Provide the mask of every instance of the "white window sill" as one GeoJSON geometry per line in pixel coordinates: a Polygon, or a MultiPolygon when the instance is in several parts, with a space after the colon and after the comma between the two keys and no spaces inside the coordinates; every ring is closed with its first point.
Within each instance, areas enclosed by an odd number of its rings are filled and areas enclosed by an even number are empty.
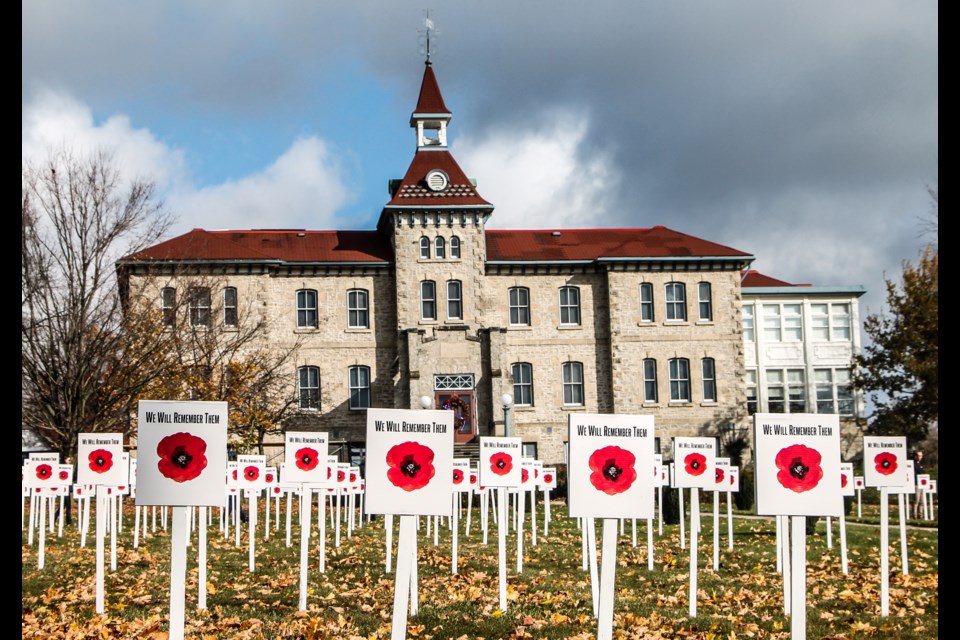
{"type": "Polygon", "coordinates": [[[658,324],[654,321],[646,321],[642,320],[638,322],[637,321],[637,326],[642,327],[654,327],[658,324]]]}
{"type": "Polygon", "coordinates": [[[664,327],[665,326],[688,326],[690,325],[689,321],[685,320],[666,320],[662,323],[664,327]]]}
{"type": "Polygon", "coordinates": [[[524,325],[518,324],[512,324],[507,327],[509,331],[528,331],[532,330],[532,326],[528,324],[524,325]]]}
{"type": "Polygon", "coordinates": [[[686,400],[680,401],[670,401],[668,406],[674,407],[678,407],[685,406],[689,407],[693,406],[693,402],[686,400]]]}
{"type": "Polygon", "coordinates": [[[317,327],[296,327],[294,330],[295,333],[304,333],[304,334],[317,332],[320,329],[317,327]]]}
{"type": "Polygon", "coordinates": [[[700,403],[701,408],[702,407],[714,407],[718,406],[719,402],[714,400],[712,401],[704,401],[700,403]]]}
{"type": "Polygon", "coordinates": [[[557,330],[563,331],[566,330],[578,330],[583,329],[583,326],[578,324],[561,324],[557,326],[557,330]]]}
{"type": "Polygon", "coordinates": [[[715,321],[711,320],[699,320],[695,322],[696,326],[710,326],[715,324],[715,321]]]}
{"type": "Polygon", "coordinates": [[[585,411],[586,409],[585,405],[563,405],[561,408],[562,411],[585,411]]]}
{"type": "Polygon", "coordinates": [[[345,333],[371,333],[372,329],[368,327],[349,327],[345,329],[345,333]]]}

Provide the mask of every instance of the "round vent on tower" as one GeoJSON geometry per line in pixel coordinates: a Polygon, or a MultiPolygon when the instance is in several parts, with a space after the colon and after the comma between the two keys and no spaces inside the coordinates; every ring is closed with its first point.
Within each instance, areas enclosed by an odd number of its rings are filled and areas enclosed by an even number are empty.
{"type": "Polygon", "coordinates": [[[429,189],[436,192],[444,190],[449,185],[449,179],[446,173],[437,169],[429,172],[426,177],[426,184],[429,189]]]}

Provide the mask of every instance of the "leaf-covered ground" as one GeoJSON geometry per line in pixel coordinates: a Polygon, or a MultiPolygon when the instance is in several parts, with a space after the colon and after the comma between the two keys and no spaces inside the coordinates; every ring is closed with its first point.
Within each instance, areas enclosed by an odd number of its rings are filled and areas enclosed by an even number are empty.
{"type": "MultiPolygon", "coordinates": [[[[319,539],[315,520],[310,542],[307,608],[299,611],[299,536],[295,516],[289,547],[283,519],[277,529],[275,516],[267,540],[262,510],[255,536],[255,571],[249,571],[249,541],[245,524],[239,545],[220,531],[219,510],[214,509],[207,550],[207,609],[198,610],[197,534],[194,530],[188,552],[185,637],[190,638],[390,638],[395,574],[386,572],[384,518],[356,525],[351,536],[343,522],[338,548],[328,521],[326,571],[319,572],[319,539]]],[[[508,605],[505,612],[499,606],[496,527],[492,523],[487,544],[483,544],[476,507],[469,537],[460,522],[458,575],[451,572],[451,532],[444,523],[436,538],[422,517],[418,537],[418,613],[408,618],[407,637],[428,639],[595,638],[598,625],[593,615],[589,572],[582,570],[582,536],[575,520],[567,519],[564,504],[554,501],[548,536],[543,534],[543,505],[539,503],[537,545],[532,544],[529,515],[526,523],[522,573],[516,573],[516,533],[508,534],[508,605]]],[[[682,549],[678,526],[664,525],[662,537],[654,523],[654,570],[648,570],[646,522],[636,522],[636,547],[630,520],[625,523],[618,541],[614,612],[615,639],[679,639],[790,638],[790,617],[784,614],[783,575],[777,570],[775,525],[771,519],[736,517],[733,550],[728,549],[726,518],[721,518],[719,570],[713,571],[713,519],[705,512],[699,538],[697,616],[689,617],[689,543],[682,549]]],[[[168,630],[171,537],[161,521],[133,546],[133,507],[128,505],[117,537],[116,570],[111,572],[109,535],[106,540],[105,613],[96,614],[96,556],[92,525],[84,548],[75,524],[65,528],[63,536],[46,533],[43,570],[38,569],[39,532],[29,545],[26,527],[22,533],[22,638],[167,638],[168,630]]],[[[829,546],[823,518],[814,535],[807,538],[807,637],[812,639],[939,638],[938,539],[937,529],[907,529],[909,576],[902,572],[898,527],[891,529],[889,547],[889,615],[881,616],[880,535],[878,527],[847,523],[848,575],[842,572],[839,526],[835,519],[829,546]]],[[[597,523],[597,546],[600,551],[602,525],[597,523]]]]}

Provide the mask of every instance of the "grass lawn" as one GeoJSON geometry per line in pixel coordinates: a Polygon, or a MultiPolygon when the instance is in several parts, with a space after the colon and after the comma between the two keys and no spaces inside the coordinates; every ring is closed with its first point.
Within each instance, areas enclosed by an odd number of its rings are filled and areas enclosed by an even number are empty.
{"type": "MultiPolygon", "coordinates": [[[[316,515],[310,544],[307,609],[299,612],[299,538],[295,515],[290,547],[286,542],[284,521],[265,538],[262,501],[255,541],[255,572],[248,571],[248,535],[244,524],[240,546],[220,532],[218,508],[208,532],[207,610],[197,610],[197,534],[188,550],[186,625],[187,638],[390,638],[395,576],[385,572],[383,517],[356,527],[350,537],[343,526],[339,548],[328,520],[326,571],[320,574],[316,515]]],[[[488,545],[483,544],[476,504],[469,537],[460,522],[458,576],[451,573],[451,532],[444,524],[438,531],[438,545],[422,518],[418,538],[418,613],[408,619],[408,638],[592,638],[596,636],[589,573],[582,570],[581,533],[576,521],[567,518],[564,502],[555,501],[548,535],[543,536],[543,503],[537,505],[537,545],[533,545],[528,514],[524,539],[523,572],[516,574],[516,533],[508,535],[508,610],[499,609],[496,527],[491,523],[488,545]]],[[[697,615],[689,618],[689,548],[681,548],[678,525],[664,525],[660,536],[654,523],[654,570],[648,570],[646,522],[637,522],[637,547],[632,542],[632,523],[627,521],[618,542],[614,626],[614,638],[682,638],[687,639],[790,638],[790,618],[784,615],[783,578],[777,570],[774,520],[735,516],[734,549],[729,551],[726,517],[720,518],[720,569],[713,571],[713,517],[705,506],[699,539],[697,615]]],[[[84,548],[75,525],[45,536],[45,569],[38,570],[39,533],[29,546],[27,529],[22,530],[22,638],[166,638],[169,607],[170,534],[159,525],[133,546],[133,507],[128,503],[117,539],[116,570],[110,571],[110,538],[106,540],[105,613],[95,614],[95,552],[93,523],[84,548]]],[[[828,548],[825,519],[819,519],[815,535],[807,537],[807,637],[811,639],[868,638],[930,639],[939,637],[938,532],[934,527],[907,528],[909,575],[903,575],[896,512],[892,510],[890,535],[889,615],[881,616],[879,527],[847,522],[848,574],[842,573],[839,523],[833,519],[832,548],[828,548]]],[[[599,551],[602,524],[596,523],[599,551]]]]}

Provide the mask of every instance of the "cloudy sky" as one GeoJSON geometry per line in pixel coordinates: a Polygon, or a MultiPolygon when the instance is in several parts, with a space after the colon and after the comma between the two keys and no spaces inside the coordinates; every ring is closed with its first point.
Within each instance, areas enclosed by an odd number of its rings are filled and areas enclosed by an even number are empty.
{"type": "Polygon", "coordinates": [[[878,312],[884,300],[883,275],[898,278],[903,262],[931,240],[933,214],[928,188],[938,188],[938,3],[928,0],[673,2],[615,0],[593,3],[535,0],[526,2],[438,0],[427,6],[392,0],[335,3],[316,0],[142,3],[119,0],[47,0],[22,3],[22,157],[40,159],[50,148],[110,148],[125,172],[154,179],[177,221],[174,235],[193,228],[373,229],[387,195],[388,180],[404,175],[416,142],[409,123],[424,69],[420,38],[426,8],[438,29],[433,61],[440,86],[451,112],[450,149],[495,209],[490,228],[639,227],[662,225],[755,254],[755,269],[794,283],[865,286],[861,314],[878,312]]]}

